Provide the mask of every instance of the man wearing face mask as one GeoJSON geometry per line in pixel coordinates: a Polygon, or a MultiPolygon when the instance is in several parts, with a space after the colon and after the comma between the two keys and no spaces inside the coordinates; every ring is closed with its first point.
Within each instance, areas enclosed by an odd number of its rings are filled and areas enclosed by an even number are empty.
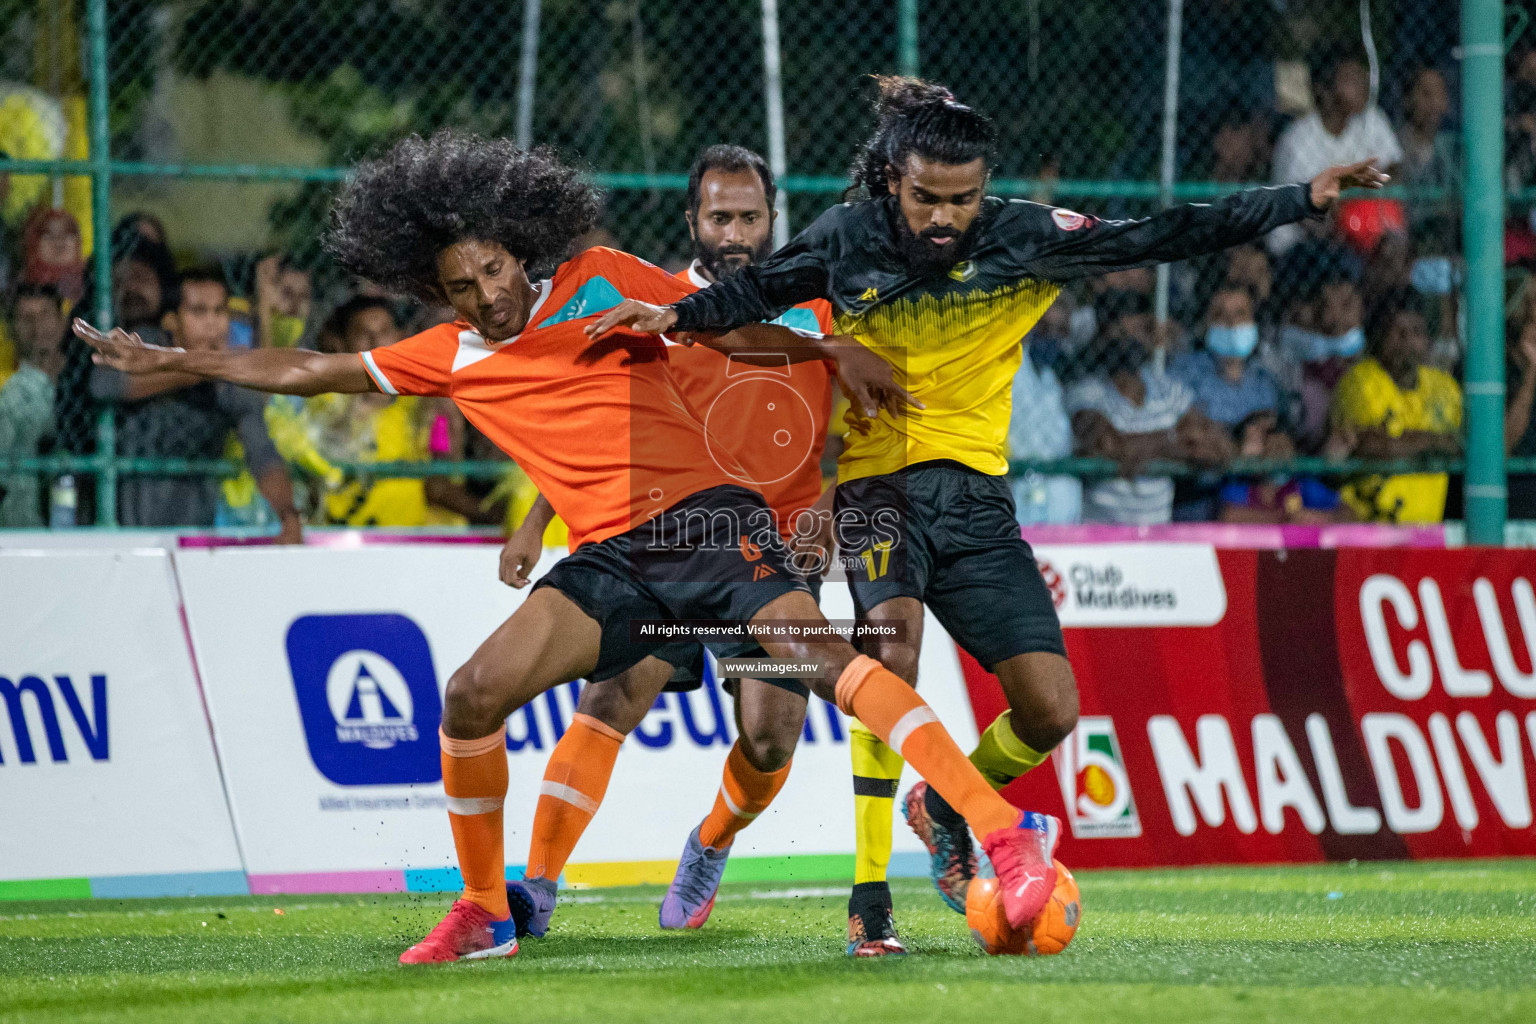
{"type": "Polygon", "coordinates": [[[1244,288],[1224,284],[1210,299],[1203,350],[1189,353],[1175,362],[1171,371],[1174,377],[1184,382],[1194,393],[1196,407],[1214,422],[1232,430],[1257,412],[1279,410],[1279,387],[1270,373],[1251,358],[1258,348],[1259,334],[1252,295],[1244,288]]]}
{"type": "Polygon", "coordinates": [[[1135,525],[1166,523],[1173,517],[1174,483],[1170,477],[1145,477],[1138,471],[1145,462],[1160,459],[1185,459],[1218,466],[1235,454],[1230,435],[1198,410],[1195,394],[1187,385],[1149,362],[1151,353],[1147,345],[1124,328],[1124,317],[1111,322],[1089,356],[1101,372],[1074,385],[1065,398],[1081,454],[1112,459],[1121,464],[1121,476],[1098,482],[1088,488],[1083,501],[1083,521],[1135,525]]]}
{"type": "Polygon", "coordinates": [[[1295,428],[1301,452],[1310,453],[1319,450],[1327,436],[1329,424],[1328,415],[1336,385],[1365,350],[1365,333],[1363,327],[1363,300],[1355,282],[1345,279],[1336,279],[1323,285],[1314,299],[1302,307],[1300,321],[1281,328],[1279,344],[1283,358],[1295,369],[1295,384],[1300,396],[1300,418],[1295,428]]]}

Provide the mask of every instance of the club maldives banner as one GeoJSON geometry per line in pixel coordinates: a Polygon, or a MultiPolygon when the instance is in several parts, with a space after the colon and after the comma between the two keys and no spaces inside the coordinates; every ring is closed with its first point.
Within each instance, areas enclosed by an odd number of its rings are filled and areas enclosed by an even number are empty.
{"type": "MultiPolygon", "coordinates": [[[[1061,856],[1080,867],[1536,854],[1531,797],[1536,734],[1536,552],[1491,549],[1435,550],[1172,551],[1168,545],[1037,546],[1037,555],[1060,611],[1081,696],[1079,727],[1042,768],[1015,783],[1006,794],[1018,804],[1062,815],[1070,828],[1061,856]]],[[[1005,707],[995,680],[967,656],[961,659],[979,726],[988,724],[1005,707]]]]}

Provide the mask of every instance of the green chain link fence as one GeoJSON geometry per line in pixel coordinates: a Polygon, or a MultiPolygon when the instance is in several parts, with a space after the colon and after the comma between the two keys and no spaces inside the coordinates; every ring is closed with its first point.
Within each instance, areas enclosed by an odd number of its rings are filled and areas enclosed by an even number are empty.
{"type": "MultiPolygon", "coordinates": [[[[1467,500],[1476,537],[1496,540],[1503,523],[1503,450],[1485,424],[1502,421],[1503,300],[1523,296],[1523,279],[1487,256],[1507,199],[1521,219],[1536,199],[1536,63],[1523,60],[1523,9],[1472,0],[1461,10],[1437,0],[1180,0],[1129,5],[1121,0],[895,0],[876,4],[836,0],[524,0],[509,4],[408,0],[0,0],[0,112],[36,107],[43,128],[0,129],[0,175],[10,173],[7,228],[14,253],[27,198],[75,212],[91,245],[114,256],[91,261],[82,307],[102,322],[113,322],[113,275],[135,242],[126,214],[147,213],[183,264],[218,259],[241,297],[254,300],[257,261],[275,252],[308,277],[313,296],[306,335],[355,285],[328,264],[319,246],[332,194],[352,161],[406,134],[449,125],[559,147],[609,191],[599,240],[676,267],[693,255],[682,212],[687,165],[703,145],[732,140],[768,154],[785,187],[781,232],[800,228],[841,196],[849,163],[869,127],[870,73],[924,74],[997,118],[1003,135],[993,190],[1109,216],[1143,216],[1172,201],[1204,200],[1273,178],[1287,125],[1307,114],[1322,54],[1341,47],[1369,73],[1370,106],[1403,135],[1425,74],[1435,73],[1449,97],[1443,125],[1388,197],[1400,203],[1386,244],[1372,225],[1297,250],[1256,247],[1246,260],[1223,256],[1071,289],[1054,320],[1050,368],[1064,383],[1097,372],[1097,345],[1114,322],[1150,331],[1167,358],[1194,348],[1217,282],[1241,278],[1258,291],[1267,329],[1316,313],[1324,283],[1347,277],[1366,304],[1393,290],[1417,286],[1428,312],[1436,362],[1455,373],[1478,368],[1466,391],[1477,449],[1467,500]],[[1457,100],[1492,77],[1494,107],[1510,106],[1484,205],[1475,255],[1462,225],[1468,153],[1486,179],[1489,120],[1457,100]],[[1416,267],[1453,267],[1447,281],[1412,281],[1416,267]],[[1499,98],[1503,66],[1511,67],[1507,103],[1499,98]],[[1482,307],[1466,303],[1480,282],[1482,307]]],[[[0,454],[0,471],[94,481],[94,523],[115,526],[119,481],[140,474],[230,476],[240,468],[218,451],[128,451],[118,439],[122,413],[89,397],[89,367],[76,349],[57,387],[52,447],[39,454],[0,454]]],[[[1108,474],[1115,465],[1024,439],[1015,445],[1016,472],[1108,474]]],[[[491,457],[452,462],[340,465],[349,472],[497,478],[507,465],[491,457]]],[[[1322,460],[1314,440],[1298,460],[1249,458],[1235,469],[1322,473],[1332,478],[1405,464],[1322,460]]],[[[1200,471],[1175,463],[1156,471],[1195,480],[1200,471]]],[[[1536,458],[1514,458],[1510,470],[1536,474],[1536,458]]],[[[1460,473],[1464,460],[1444,457],[1432,465],[1460,473]]]]}

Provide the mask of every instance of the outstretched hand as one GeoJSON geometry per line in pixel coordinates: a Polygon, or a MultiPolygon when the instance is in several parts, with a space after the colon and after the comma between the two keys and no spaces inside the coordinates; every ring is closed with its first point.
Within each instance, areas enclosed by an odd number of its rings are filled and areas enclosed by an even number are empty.
{"type": "Polygon", "coordinates": [[[904,415],[908,406],[924,410],[924,405],[896,381],[892,364],[850,336],[832,347],[839,383],[854,409],[865,419],[875,419],[883,409],[893,416],[904,415]]]}
{"type": "Polygon", "coordinates": [[[643,334],[663,334],[676,324],[677,316],[674,310],[666,306],[659,306],[633,299],[625,299],[584,328],[585,333],[595,341],[618,329],[624,329],[643,334]]]}
{"type": "Polygon", "coordinates": [[[144,342],[138,334],[116,328],[104,333],[78,317],[72,321],[73,332],[94,350],[92,357],[94,363],[107,366],[125,373],[147,373],[172,368],[167,365],[172,354],[184,351],[183,349],[151,345],[144,342]]]}
{"type": "Polygon", "coordinates": [[[1390,176],[1376,167],[1377,159],[1372,158],[1354,164],[1333,166],[1314,177],[1310,183],[1310,195],[1313,206],[1318,209],[1324,209],[1340,196],[1342,191],[1352,188],[1380,189],[1390,181],[1390,176]]]}

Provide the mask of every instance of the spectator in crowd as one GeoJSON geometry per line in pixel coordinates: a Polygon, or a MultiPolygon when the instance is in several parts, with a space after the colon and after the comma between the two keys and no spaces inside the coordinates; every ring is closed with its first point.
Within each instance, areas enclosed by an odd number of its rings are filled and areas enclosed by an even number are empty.
{"type": "Polygon", "coordinates": [[[1025,338],[1026,351],[1036,367],[1051,369],[1058,379],[1069,378],[1069,374],[1078,361],[1079,347],[1072,335],[1071,321],[1076,307],[1069,293],[1064,291],[1058,299],[1050,305],[1025,338]]]}
{"type": "Polygon", "coordinates": [[[1348,278],[1337,278],[1324,284],[1312,298],[1297,304],[1293,322],[1280,329],[1279,352],[1288,369],[1284,379],[1300,398],[1292,434],[1304,454],[1319,453],[1329,434],[1330,414],[1336,385],[1365,351],[1364,306],[1358,286],[1348,278]]]}
{"type": "MultiPolygon", "coordinates": [[[[433,457],[462,458],[465,424],[443,402],[416,397],[370,394],[316,396],[297,405],[279,397],[269,408],[269,421],[300,415],[304,434],[319,463],[293,445],[283,452],[289,458],[312,466],[344,462],[429,462],[433,457]]],[[[396,527],[500,522],[499,510],[487,510],[459,483],[444,477],[342,480],[323,499],[325,520],[343,525],[396,527]]],[[[397,341],[403,336],[393,305],[388,299],[362,295],[353,297],[336,310],[319,332],[321,351],[362,353],[397,341]]],[[[286,439],[292,432],[273,421],[273,431],[286,439]]]]}
{"type": "Polygon", "coordinates": [[[1265,119],[1235,103],[1225,109],[1217,121],[1211,139],[1211,150],[1205,176],[1212,181],[1234,184],[1263,180],[1268,128],[1265,119]]]}
{"type": "MultiPolygon", "coordinates": [[[[67,323],[62,298],[54,286],[43,284],[21,284],[13,304],[11,320],[14,330],[20,366],[0,388],[0,455],[16,457],[38,456],[45,439],[52,433],[55,383],[63,364],[61,345],[67,323]]],[[[37,473],[17,473],[0,476],[0,527],[40,528],[46,523],[37,473]]]]}
{"type": "Polygon", "coordinates": [[[260,347],[303,347],[307,338],[313,303],[312,284],[309,273],[285,257],[274,255],[260,261],[256,267],[257,321],[260,347]]]}
{"type": "Polygon", "coordinates": [[[1065,399],[1080,453],[1115,460],[1121,467],[1121,477],[1089,485],[1083,504],[1084,521],[1145,525],[1169,522],[1172,512],[1174,489],[1172,478],[1140,476],[1141,465],[1155,459],[1187,459],[1216,466],[1231,459],[1234,450],[1230,437],[1194,408],[1195,396],[1187,386],[1149,363],[1151,352],[1146,343],[1116,326],[1117,322],[1095,343],[1090,359],[1098,372],[1072,386],[1065,399]]]}
{"type": "MultiPolygon", "coordinates": [[[[1212,295],[1205,318],[1206,326],[1202,347],[1177,359],[1169,372],[1194,394],[1194,407],[1213,423],[1227,431],[1237,444],[1244,436],[1257,435],[1257,424],[1269,424],[1259,440],[1257,455],[1272,453],[1278,458],[1291,453],[1288,441],[1278,430],[1281,399],[1277,382],[1255,357],[1261,340],[1252,296],[1245,288],[1225,284],[1212,295]],[[1274,450],[1277,443],[1284,443],[1284,450],[1274,450]]],[[[1179,482],[1174,518],[1187,522],[1214,519],[1220,479],[1212,477],[1179,482]]]]}
{"type": "Polygon", "coordinates": [[[1392,169],[1403,160],[1403,151],[1389,122],[1379,107],[1371,102],[1369,75],[1363,60],[1353,50],[1342,46],[1328,49],[1310,66],[1315,111],[1291,123],[1277,140],[1273,160],[1273,180],[1277,183],[1303,182],[1330,166],[1374,159],[1383,168],[1392,169]]]}
{"type": "Polygon", "coordinates": [[[118,256],[113,265],[113,306],[120,326],[132,331],[161,331],[168,300],[177,283],[174,257],[164,243],[138,238],[118,256]]]}
{"type": "MultiPolygon", "coordinates": [[[[225,453],[226,440],[232,429],[238,435],[248,468],[281,523],[281,541],[291,543],[301,542],[302,534],[287,468],[273,446],[263,419],[266,396],[230,384],[205,382],[181,373],[131,377],[99,365],[92,370],[89,387],[96,398],[123,404],[117,450],[128,457],[217,458],[225,453]]],[[[127,321],[129,308],[142,318],[138,305],[157,297],[165,307],[161,312],[162,327],[171,344],[197,351],[226,347],[229,333],[228,289],[220,269],[207,268],[190,271],[164,291],[159,277],[130,270],[119,283],[119,294],[134,300],[118,306],[127,321]]],[[[128,527],[213,526],[217,515],[218,483],[208,478],[137,475],[123,479],[119,486],[119,522],[128,527]]]]}
{"type": "Polygon", "coordinates": [[[79,226],[71,214],[61,209],[39,207],[28,217],[22,238],[23,254],[21,280],[24,284],[50,285],[72,306],[83,295],[85,263],[79,226]]]}
{"type": "MultiPolygon", "coordinates": [[[[1051,460],[1069,457],[1074,449],[1071,421],[1066,412],[1062,386],[1052,363],[1060,358],[1061,335],[1052,332],[1065,331],[1067,315],[1064,310],[1048,325],[1044,317],[1025,338],[1023,358],[1012,385],[1012,411],[1008,435],[1009,453],[1012,460],[1051,460]]],[[[1082,511],[1082,483],[1076,476],[1053,474],[1047,475],[1032,470],[1016,475],[1012,482],[1018,519],[1023,524],[1080,522],[1082,511]]]]}
{"type": "Polygon", "coordinates": [[[121,254],[132,248],[142,240],[160,246],[169,246],[168,236],[163,222],[155,215],[142,211],[134,211],[122,216],[112,230],[112,249],[114,254],[121,254]]]}
{"type": "MultiPolygon", "coordinates": [[[[1368,334],[1370,353],[1340,379],[1332,413],[1342,430],[1355,435],[1354,455],[1367,459],[1396,459],[1430,455],[1453,456],[1461,452],[1462,393],[1454,378],[1428,364],[1430,341],[1425,318],[1406,295],[1381,305],[1373,314],[1368,334]]],[[[1344,498],[1362,519],[1399,523],[1431,523],[1443,521],[1448,484],[1446,473],[1415,473],[1353,480],[1344,489],[1344,498]]]]}
{"type": "MultiPolygon", "coordinates": [[[[1272,164],[1272,181],[1282,184],[1308,180],[1326,167],[1372,159],[1389,171],[1402,161],[1403,152],[1386,116],[1371,102],[1369,76],[1363,60],[1352,50],[1340,46],[1327,49],[1310,67],[1312,89],[1316,110],[1289,125],[1276,143],[1272,164]]],[[[1269,234],[1270,251],[1282,253],[1302,239],[1305,229],[1300,225],[1287,225],[1269,234]]]]}
{"type": "Polygon", "coordinates": [[[1231,431],[1261,411],[1277,416],[1280,405],[1279,388],[1272,374],[1252,359],[1258,349],[1260,337],[1253,298],[1246,288],[1224,284],[1211,298],[1207,313],[1203,347],[1176,359],[1170,373],[1193,391],[1195,405],[1207,418],[1231,431]]]}
{"type": "Polygon", "coordinates": [[[1403,99],[1404,121],[1397,134],[1403,158],[1398,166],[1399,184],[1428,187],[1451,187],[1458,179],[1459,162],[1456,133],[1444,129],[1450,110],[1450,96],[1444,77],[1435,67],[1421,66],[1410,75],[1403,99]]]}
{"type": "MultiPolygon", "coordinates": [[[[1536,428],[1532,414],[1536,401],[1536,316],[1532,315],[1532,299],[1536,293],[1528,290],[1516,314],[1510,317],[1506,326],[1506,407],[1504,425],[1506,455],[1522,458],[1536,457],[1536,428]]],[[[1508,514],[1511,519],[1536,519],[1536,474],[1510,473],[1508,480],[1508,514]]]]}

